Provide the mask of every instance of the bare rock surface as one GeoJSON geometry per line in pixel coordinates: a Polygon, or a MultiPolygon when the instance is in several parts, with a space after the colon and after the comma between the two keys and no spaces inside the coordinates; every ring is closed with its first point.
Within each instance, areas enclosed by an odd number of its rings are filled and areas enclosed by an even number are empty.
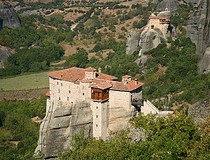
{"type": "Polygon", "coordinates": [[[137,30],[131,30],[130,32],[129,30],[128,37],[126,47],[126,53],[130,55],[131,54],[132,54],[136,51],[138,50],[140,38],[140,32],[137,30]]]}
{"type": "Polygon", "coordinates": [[[166,10],[171,11],[176,11],[178,8],[179,4],[177,0],[164,0],[158,4],[157,9],[158,11],[162,11],[166,10]]]}
{"type": "Polygon", "coordinates": [[[92,112],[89,104],[84,102],[80,102],[72,106],[66,104],[62,104],[53,112],[49,108],[49,112],[46,115],[40,127],[40,133],[38,145],[35,151],[35,156],[38,156],[38,153],[41,152],[44,154],[46,159],[55,158],[59,152],[61,152],[65,150],[66,149],[70,149],[71,145],[72,137],[76,134],[80,133],[82,131],[84,132],[85,136],[92,136],[92,112]]]}
{"type": "Polygon", "coordinates": [[[0,0],[0,29],[4,27],[12,28],[13,29],[21,27],[21,25],[19,19],[14,10],[12,6],[8,3],[2,2],[0,0]]]}
{"type": "Polygon", "coordinates": [[[190,1],[194,6],[194,11],[188,23],[187,34],[195,45],[196,45],[196,51],[199,56],[199,58],[200,60],[198,65],[200,74],[201,73],[209,73],[210,71],[210,56],[209,52],[210,42],[210,1],[208,0],[202,0],[198,1],[190,1]]]}
{"type": "Polygon", "coordinates": [[[189,106],[188,115],[191,116],[195,121],[196,122],[203,122],[209,115],[210,117],[210,98],[206,99],[202,101],[198,102],[190,107],[189,106]]]}

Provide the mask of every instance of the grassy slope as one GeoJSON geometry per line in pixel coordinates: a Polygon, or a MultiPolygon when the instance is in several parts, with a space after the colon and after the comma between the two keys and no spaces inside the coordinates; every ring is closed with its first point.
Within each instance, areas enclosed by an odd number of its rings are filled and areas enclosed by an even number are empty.
{"type": "Polygon", "coordinates": [[[32,74],[20,76],[14,77],[15,78],[0,79],[0,89],[3,90],[18,90],[27,89],[42,88],[47,87],[49,86],[48,79],[48,75],[49,71],[45,72],[44,72],[32,74]]]}

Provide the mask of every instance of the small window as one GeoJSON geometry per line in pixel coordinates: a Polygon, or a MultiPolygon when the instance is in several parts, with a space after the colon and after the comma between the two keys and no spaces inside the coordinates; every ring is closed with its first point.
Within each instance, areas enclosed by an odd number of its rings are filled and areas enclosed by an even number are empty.
{"type": "Polygon", "coordinates": [[[59,99],[60,100],[61,100],[60,96],[59,99]]]}
{"type": "Polygon", "coordinates": [[[98,127],[98,124],[97,124],[94,126],[98,127]]]}
{"type": "Polygon", "coordinates": [[[96,109],[98,109],[98,106],[96,106],[96,109]]]}
{"type": "Polygon", "coordinates": [[[59,85],[59,82],[57,82],[57,85],[59,85]]]}
{"type": "Polygon", "coordinates": [[[69,97],[67,97],[67,101],[69,101],[69,97]]]}
{"type": "Polygon", "coordinates": [[[61,85],[62,87],[62,82],[61,85]]]}
{"type": "Polygon", "coordinates": [[[69,92],[70,93],[71,93],[70,89],[69,92]]]}
{"type": "Polygon", "coordinates": [[[83,94],[84,96],[84,93],[83,94]]]}
{"type": "Polygon", "coordinates": [[[96,115],[96,118],[98,118],[98,115],[96,115]]]}
{"type": "Polygon", "coordinates": [[[58,89],[58,93],[60,93],[60,89],[58,89]]]}

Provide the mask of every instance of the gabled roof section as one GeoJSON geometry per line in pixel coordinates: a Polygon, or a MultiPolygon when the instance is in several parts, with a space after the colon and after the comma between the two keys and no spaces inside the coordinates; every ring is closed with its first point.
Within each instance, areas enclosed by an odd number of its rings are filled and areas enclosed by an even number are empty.
{"type": "Polygon", "coordinates": [[[56,79],[61,80],[67,81],[74,82],[81,80],[85,78],[85,69],[75,67],[71,67],[73,68],[70,68],[62,70],[51,72],[49,75],[49,77],[56,79]]]}
{"type": "Polygon", "coordinates": [[[112,87],[111,83],[107,82],[101,82],[91,85],[92,88],[96,88],[104,90],[112,87]]]}
{"type": "Polygon", "coordinates": [[[143,83],[133,80],[132,80],[128,82],[124,85],[128,88],[128,91],[132,91],[137,89],[143,86],[143,83]]]}
{"type": "MultiPolygon", "coordinates": [[[[85,72],[95,72],[96,70],[96,69],[91,67],[83,69],[84,68],[72,67],[67,69],[51,72],[49,75],[49,77],[60,80],[68,81],[72,82],[77,83],[80,81],[84,81],[85,77],[85,72]]],[[[99,79],[112,80],[116,80],[117,78],[118,77],[108,75],[100,72],[95,73],[97,74],[97,78],[99,79]]]]}
{"type": "Polygon", "coordinates": [[[97,76],[95,76],[99,79],[113,80],[117,80],[117,77],[106,74],[99,72],[97,72],[97,76]]]}
{"type": "MultiPolygon", "coordinates": [[[[110,88],[112,90],[125,91],[129,91],[129,92],[137,89],[144,85],[143,84],[143,83],[133,80],[126,82],[121,82],[115,81],[117,78],[113,76],[108,75],[100,72],[96,72],[97,75],[96,78],[92,79],[85,79],[85,72],[90,71],[96,71],[96,69],[90,67],[85,69],[81,68],[74,67],[70,68],[58,71],[51,72],[49,75],[51,78],[60,80],[67,81],[79,84],[80,82],[85,83],[92,83],[91,87],[96,88],[102,89],[102,90],[110,88]]],[[[127,75],[124,76],[127,78],[131,78],[131,76],[127,75]]]]}

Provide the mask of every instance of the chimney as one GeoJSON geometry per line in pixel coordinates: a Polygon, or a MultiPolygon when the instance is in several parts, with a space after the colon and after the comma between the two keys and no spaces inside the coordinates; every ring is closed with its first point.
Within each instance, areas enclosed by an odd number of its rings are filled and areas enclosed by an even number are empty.
{"type": "Polygon", "coordinates": [[[130,81],[131,81],[131,76],[127,75],[123,75],[125,76],[122,76],[122,81],[125,85],[126,84],[130,81]]]}
{"type": "Polygon", "coordinates": [[[85,70],[85,79],[92,79],[96,78],[96,69],[91,67],[87,68],[85,70]]]}
{"type": "Polygon", "coordinates": [[[100,67],[99,66],[98,71],[100,74],[102,69],[100,67]]]}
{"type": "Polygon", "coordinates": [[[135,79],[135,85],[138,85],[138,81],[139,80],[135,79]]]}

